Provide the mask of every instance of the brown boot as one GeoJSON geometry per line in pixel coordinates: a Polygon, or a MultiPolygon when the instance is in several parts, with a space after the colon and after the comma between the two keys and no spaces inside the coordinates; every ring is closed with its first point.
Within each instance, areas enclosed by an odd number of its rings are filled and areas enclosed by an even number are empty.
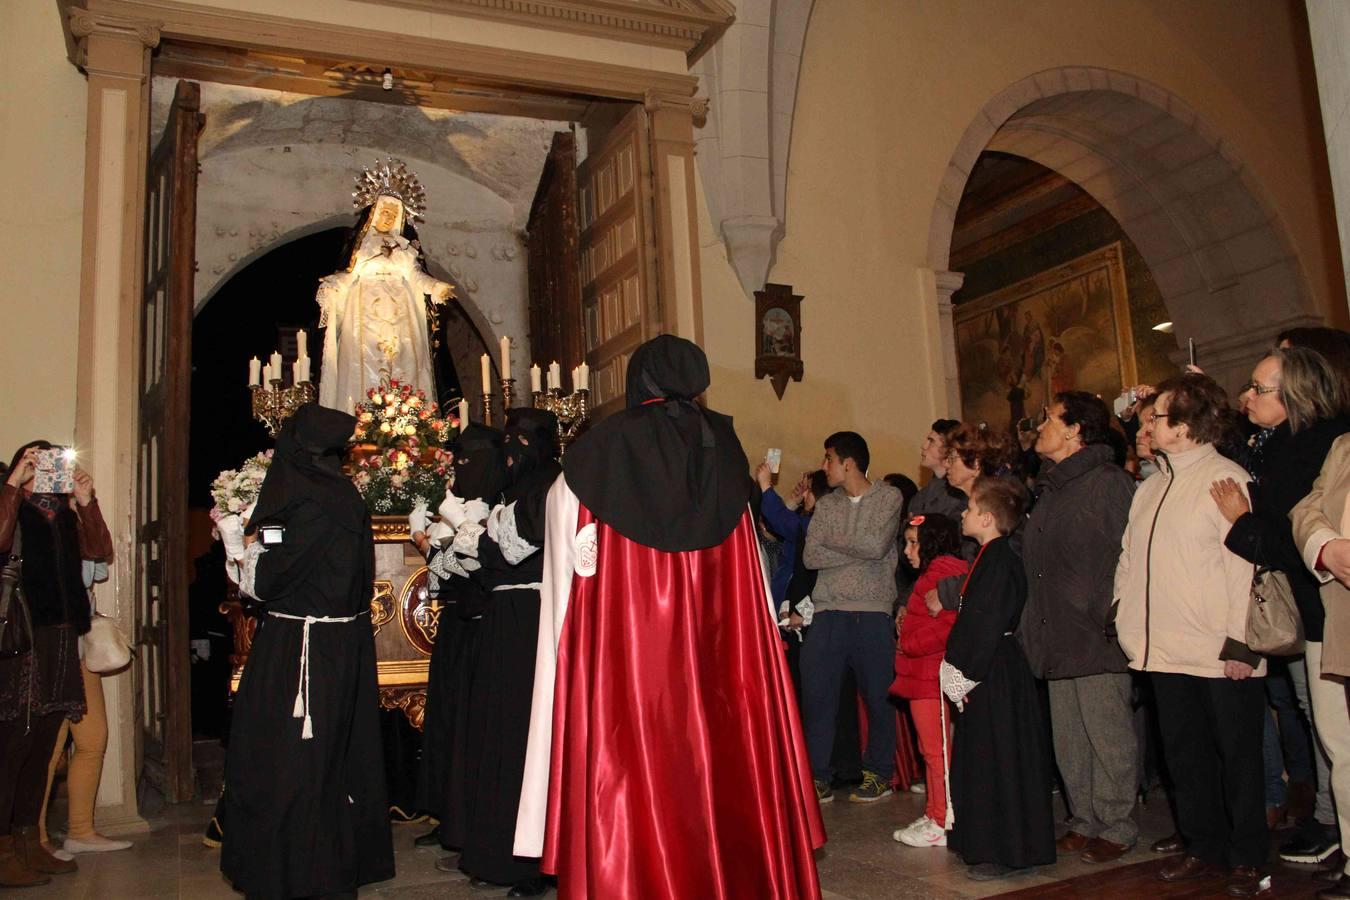
{"type": "Polygon", "coordinates": [[[58,859],[46,850],[41,844],[38,826],[26,826],[16,829],[14,836],[17,852],[27,867],[38,872],[53,874],[65,874],[77,871],[77,863],[73,860],[66,861],[58,859]]]}
{"type": "Polygon", "coordinates": [[[50,876],[35,871],[28,867],[17,854],[14,835],[2,835],[0,839],[0,887],[26,887],[42,885],[51,881],[50,876]]]}

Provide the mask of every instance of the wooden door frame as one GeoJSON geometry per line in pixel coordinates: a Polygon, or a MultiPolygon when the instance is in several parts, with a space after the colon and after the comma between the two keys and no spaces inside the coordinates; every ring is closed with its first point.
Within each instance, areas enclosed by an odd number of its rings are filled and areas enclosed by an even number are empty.
{"type": "MultiPolygon", "coordinates": [[[[705,109],[694,97],[697,80],[687,74],[210,7],[172,0],[56,0],[70,60],[88,76],[81,269],[79,358],[75,433],[98,483],[120,561],[113,578],[119,622],[134,631],[135,575],[125,561],[133,559],[140,344],[136,322],[143,285],[145,176],[149,142],[149,87],[154,49],[217,52],[209,81],[302,89],[305,84],[319,85],[334,60],[348,60],[353,74],[391,68],[402,78],[431,78],[430,102],[470,109],[466,98],[489,96],[506,112],[522,112],[521,102],[542,116],[551,103],[573,110],[578,100],[641,102],[648,111],[648,168],[642,174],[658,238],[651,266],[663,329],[701,340],[701,306],[693,144],[694,121],[705,109]]],[[[112,732],[100,803],[102,821],[116,827],[145,827],[137,812],[135,788],[141,757],[132,699],[125,680],[106,678],[112,732]]],[[[641,22],[607,35],[617,49],[622,43],[656,45],[641,22]]],[[[716,36],[731,20],[730,12],[696,29],[699,41],[716,36]]],[[[605,20],[602,0],[569,0],[574,8],[593,6],[597,21],[605,20]]],[[[533,24],[537,31],[563,30],[542,15],[533,24]]]]}

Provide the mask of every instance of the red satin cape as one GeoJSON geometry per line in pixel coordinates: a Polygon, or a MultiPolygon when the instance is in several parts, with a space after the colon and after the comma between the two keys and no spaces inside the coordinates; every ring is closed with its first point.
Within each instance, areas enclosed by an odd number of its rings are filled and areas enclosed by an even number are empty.
{"type": "MultiPolygon", "coordinates": [[[[594,576],[574,575],[558,649],[547,821],[542,869],[557,876],[561,900],[745,900],[749,898],[818,898],[820,894],[813,849],[824,844],[824,831],[811,777],[795,697],[765,589],[753,523],[748,513],[720,547],[671,554],[635,544],[597,520],[598,561],[594,576]]],[[[579,508],[577,530],[596,520],[583,505],[579,508]]]]}

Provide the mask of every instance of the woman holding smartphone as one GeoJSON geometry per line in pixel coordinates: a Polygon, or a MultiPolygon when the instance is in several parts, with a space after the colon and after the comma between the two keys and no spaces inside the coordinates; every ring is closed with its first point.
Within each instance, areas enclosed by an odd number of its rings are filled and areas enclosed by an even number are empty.
{"type": "Polygon", "coordinates": [[[16,553],[22,557],[21,589],[33,625],[32,651],[0,661],[0,887],[46,884],[51,875],[76,871],[75,862],[56,859],[41,845],[38,826],[47,780],[47,767],[63,719],[79,721],[87,710],[78,651],[78,637],[89,630],[90,608],[82,577],[82,559],[112,562],[112,540],[95,499],[92,478],[76,467],[71,493],[40,493],[34,491],[39,465],[58,451],[44,440],[27,444],[16,453],[5,483],[0,486],[0,556],[16,553]]]}

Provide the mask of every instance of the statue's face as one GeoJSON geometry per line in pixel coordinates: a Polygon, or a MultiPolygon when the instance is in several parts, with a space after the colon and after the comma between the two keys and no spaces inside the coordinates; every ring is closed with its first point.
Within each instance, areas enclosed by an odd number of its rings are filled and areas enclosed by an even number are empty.
{"type": "Polygon", "coordinates": [[[398,200],[390,197],[382,197],[377,200],[372,219],[374,227],[379,233],[389,233],[398,222],[401,204],[398,200]]]}

